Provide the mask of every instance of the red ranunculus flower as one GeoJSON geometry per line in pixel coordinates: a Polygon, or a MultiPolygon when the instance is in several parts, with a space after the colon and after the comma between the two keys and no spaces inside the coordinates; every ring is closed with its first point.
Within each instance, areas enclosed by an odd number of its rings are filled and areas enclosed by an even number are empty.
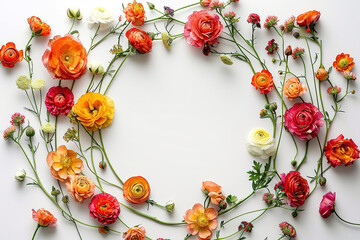
{"type": "Polygon", "coordinates": [[[94,196],[89,204],[90,216],[97,218],[98,221],[103,224],[111,224],[115,223],[120,213],[120,206],[116,198],[109,194],[105,193],[101,193],[94,196]]]}
{"type": "Polygon", "coordinates": [[[126,33],[126,37],[128,38],[129,42],[138,52],[143,53],[147,53],[151,51],[152,47],[152,40],[151,38],[146,32],[136,28],[130,28],[126,33]]]}
{"type": "Polygon", "coordinates": [[[3,66],[7,68],[13,68],[14,66],[17,62],[21,62],[23,58],[23,50],[18,51],[16,48],[14,43],[12,42],[8,42],[7,44],[2,46],[0,50],[0,60],[3,66]]]}
{"type": "Polygon", "coordinates": [[[336,139],[331,139],[333,140],[328,141],[326,146],[324,149],[326,158],[327,158],[330,164],[334,167],[344,164],[346,166],[353,164],[354,161],[359,158],[359,151],[358,146],[354,143],[352,139],[344,139],[344,137],[341,133],[336,139]]]}
{"type": "Polygon", "coordinates": [[[57,86],[50,88],[46,96],[45,103],[46,107],[50,114],[54,115],[55,116],[63,115],[67,115],[68,113],[72,108],[74,104],[74,96],[71,90],[66,87],[57,86]]]}
{"type": "Polygon", "coordinates": [[[317,136],[320,130],[320,127],[323,126],[324,122],[321,118],[323,118],[323,114],[321,113],[319,109],[310,103],[297,103],[285,112],[284,116],[285,122],[285,126],[289,131],[289,132],[297,137],[302,140],[309,140],[317,136]]]}
{"type": "Polygon", "coordinates": [[[223,30],[223,26],[219,20],[219,16],[215,14],[210,14],[204,10],[199,11],[195,11],[189,16],[184,28],[184,36],[187,42],[191,45],[200,48],[206,43],[211,44],[216,43],[218,37],[223,30]]]}
{"type": "Polygon", "coordinates": [[[324,195],[322,200],[320,204],[319,210],[320,216],[324,218],[328,218],[331,214],[334,209],[336,193],[328,192],[328,193],[324,195]]]}
{"type": "Polygon", "coordinates": [[[288,198],[290,206],[295,207],[303,205],[309,193],[309,186],[307,180],[300,176],[300,173],[297,171],[291,171],[286,175],[284,185],[284,191],[288,198]]]}

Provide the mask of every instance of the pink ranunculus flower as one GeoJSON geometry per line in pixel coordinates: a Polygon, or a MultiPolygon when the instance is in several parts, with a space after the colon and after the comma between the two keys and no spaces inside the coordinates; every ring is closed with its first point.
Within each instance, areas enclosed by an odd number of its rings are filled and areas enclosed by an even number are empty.
{"type": "Polygon", "coordinates": [[[218,37],[223,30],[223,26],[219,20],[219,16],[215,14],[210,14],[204,10],[199,11],[195,11],[189,16],[184,28],[184,36],[187,42],[191,45],[200,48],[206,43],[211,44],[216,43],[218,37]]]}
{"type": "Polygon", "coordinates": [[[74,96],[71,90],[67,87],[55,86],[56,87],[51,87],[48,92],[45,99],[45,103],[46,107],[50,114],[54,116],[65,115],[67,115],[72,108],[74,104],[74,96]]]}
{"type": "Polygon", "coordinates": [[[324,218],[328,218],[334,210],[336,193],[328,192],[328,193],[324,195],[322,200],[320,204],[319,210],[320,216],[324,218]]]}
{"type": "Polygon", "coordinates": [[[324,122],[321,118],[324,117],[320,110],[316,107],[310,103],[296,103],[295,105],[286,111],[284,116],[285,120],[285,126],[289,131],[289,132],[297,137],[302,140],[309,140],[317,136],[320,130],[320,127],[323,126],[324,122]]]}

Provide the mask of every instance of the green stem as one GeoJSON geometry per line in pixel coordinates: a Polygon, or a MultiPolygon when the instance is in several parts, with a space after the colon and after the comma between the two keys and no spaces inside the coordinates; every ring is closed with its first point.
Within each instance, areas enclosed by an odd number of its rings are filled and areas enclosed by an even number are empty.
{"type": "Polygon", "coordinates": [[[304,69],[304,73],[305,81],[307,86],[311,101],[312,105],[314,103],[313,100],[311,89],[308,82],[307,77],[306,66],[303,58],[300,54],[300,58],[303,64],[304,69]]]}
{"type": "Polygon", "coordinates": [[[57,131],[58,129],[57,128],[58,116],[56,116],[55,119],[55,149],[57,149],[57,131]]]}
{"type": "Polygon", "coordinates": [[[32,32],[31,36],[27,43],[25,47],[25,54],[24,58],[27,62],[28,64],[29,74],[29,78],[32,79],[33,72],[32,65],[32,61],[29,55],[28,56],[28,51],[30,55],[30,49],[29,45],[31,41],[35,36],[36,35],[32,32]]]}
{"type": "Polygon", "coordinates": [[[68,32],[69,35],[73,27],[76,20],[75,16],[72,21],[72,24],[68,32]]]}
{"type": "Polygon", "coordinates": [[[40,224],[37,224],[37,226],[32,237],[32,240],[36,239],[35,238],[35,236],[37,232],[41,226],[40,224]]]}
{"type": "Polygon", "coordinates": [[[336,211],[334,210],[335,215],[342,221],[348,224],[359,226],[360,226],[360,224],[358,223],[348,222],[350,221],[345,220],[341,217],[340,217],[336,211]]]}
{"type": "Polygon", "coordinates": [[[236,216],[224,222],[222,225],[223,226],[229,222],[239,217],[249,214],[254,213],[260,211],[269,210],[267,209],[275,208],[275,206],[271,206],[271,207],[261,209],[255,210],[250,211],[236,216]]]}
{"type": "Polygon", "coordinates": [[[251,197],[255,192],[254,190],[253,192],[248,195],[248,196],[243,199],[239,201],[231,207],[225,210],[218,214],[221,215],[222,215],[230,211],[235,208],[242,203],[251,197]]]}
{"type": "Polygon", "coordinates": [[[92,50],[93,42],[97,35],[100,28],[100,24],[99,24],[95,32],[93,38],[92,36],[90,46],[87,52],[87,54],[88,56],[91,50],[92,50]]]}
{"type": "Polygon", "coordinates": [[[308,147],[310,141],[309,139],[306,143],[305,152],[304,156],[299,165],[297,166],[296,171],[298,171],[301,166],[306,159],[307,159],[308,147]]]}
{"type": "Polygon", "coordinates": [[[242,231],[244,230],[241,230],[243,229],[239,230],[227,236],[219,238],[215,238],[214,240],[218,240],[225,239],[229,238],[237,234],[242,231]]]}
{"type": "Polygon", "coordinates": [[[91,135],[91,142],[90,149],[91,157],[91,161],[94,173],[95,173],[96,178],[99,185],[99,188],[103,193],[104,191],[102,187],[101,182],[98,176],[94,162],[93,155],[93,132],[91,135]]]}
{"type": "Polygon", "coordinates": [[[86,91],[86,93],[88,93],[93,84],[93,79],[94,81],[95,74],[93,74],[90,82],[86,91]]]}

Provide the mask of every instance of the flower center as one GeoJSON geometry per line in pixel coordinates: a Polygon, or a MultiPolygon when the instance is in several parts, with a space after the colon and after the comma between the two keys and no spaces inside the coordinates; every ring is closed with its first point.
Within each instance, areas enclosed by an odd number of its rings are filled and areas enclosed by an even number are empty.
{"type": "Polygon", "coordinates": [[[348,66],[348,62],[347,59],[343,59],[339,61],[341,62],[338,64],[342,67],[347,67],[348,66]]]}
{"type": "Polygon", "coordinates": [[[17,56],[17,54],[15,50],[13,49],[7,49],[5,52],[5,53],[3,57],[4,60],[7,61],[12,61],[16,60],[17,56]]]}
{"type": "Polygon", "coordinates": [[[139,184],[141,183],[137,183],[133,185],[131,189],[131,193],[132,193],[134,197],[139,198],[141,198],[144,194],[144,189],[143,185],[139,184]]]}
{"type": "Polygon", "coordinates": [[[110,204],[106,203],[102,205],[100,205],[100,209],[103,210],[107,209],[109,205],[110,204]]]}
{"type": "Polygon", "coordinates": [[[63,107],[65,105],[66,101],[66,100],[65,96],[61,93],[57,93],[54,97],[54,104],[58,107],[63,107]]]}
{"type": "Polygon", "coordinates": [[[69,56],[66,56],[65,59],[67,61],[70,59],[69,56]]]}
{"type": "Polygon", "coordinates": [[[209,222],[207,217],[204,213],[200,213],[202,214],[199,214],[196,220],[197,225],[201,226],[199,227],[204,227],[208,226],[209,222]]]}
{"type": "Polygon", "coordinates": [[[71,159],[67,156],[63,156],[61,159],[61,161],[60,161],[63,166],[64,167],[68,168],[70,167],[72,163],[71,159]]]}

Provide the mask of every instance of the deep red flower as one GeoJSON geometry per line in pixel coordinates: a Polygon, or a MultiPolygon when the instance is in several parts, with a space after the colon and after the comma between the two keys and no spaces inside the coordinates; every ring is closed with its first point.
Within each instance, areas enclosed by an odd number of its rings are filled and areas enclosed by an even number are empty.
{"type": "Polygon", "coordinates": [[[251,24],[256,25],[256,27],[261,28],[260,22],[260,18],[258,14],[253,13],[249,15],[247,21],[249,23],[253,23],[251,24]]]}
{"type": "Polygon", "coordinates": [[[74,104],[74,96],[71,90],[66,87],[57,86],[50,88],[46,96],[45,103],[46,107],[50,114],[54,115],[55,116],[63,115],[67,115],[68,113],[72,108],[74,104]]]}
{"type": "Polygon", "coordinates": [[[115,223],[120,213],[120,206],[116,198],[109,194],[105,193],[101,193],[94,196],[89,204],[90,216],[97,218],[98,221],[103,224],[111,224],[115,223]]]}
{"type": "Polygon", "coordinates": [[[7,45],[3,45],[0,50],[0,60],[3,66],[7,68],[13,68],[14,66],[17,62],[21,62],[23,58],[23,50],[18,51],[16,48],[14,43],[13,42],[9,42],[5,44],[7,45]]]}
{"type": "Polygon", "coordinates": [[[300,173],[297,171],[291,171],[286,175],[284,185],[284,191],[288,198],[290,206],[295,207],[303,205],[309,193],[309,186],[307,180],[300,176],[300,173]]]}

